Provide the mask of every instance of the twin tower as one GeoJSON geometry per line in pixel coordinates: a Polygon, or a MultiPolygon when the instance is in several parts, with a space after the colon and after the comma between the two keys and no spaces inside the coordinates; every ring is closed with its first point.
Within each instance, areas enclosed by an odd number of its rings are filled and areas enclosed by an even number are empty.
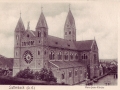
{"type": "MultiPolygon", "coordinates": [[[[29,24],[27,29],[26,31],[21,17],[21,15],[18,21],[17,25],[15,29],[14,42],[14,59],[13,74],[14,76],[18,71],[27,67],[34,69],[39,69],[45,66],[48,66],[48,60],[50,59],[47,53],[51,51],[48,49],[48,45],[53,43],[49,39],[50,35],[48,35],[48,26],[44,15],[42,11],[39,18],[39,19],[36,26],[36,30],[35,31],[31,30],[29,30],[29,24]]],[[[75,21],[70,9],[69,10],[66,20],[64,28],[64,40],[74,43],[75,40],[76,42],[76,30],[75,21]]]]}
{"type": "MultiPolygon", "coordinates": [[[[72,41],[76,41],[76,29],[75,22],[74,18],[70,9],[69,10],[65,23],[64,28],[64,39],[67,40],[72,41]]],[[[36,31],[39,31],[40,28],[45,28],[46,29],[46,33],[48,33],[48,26],[44,15],[42,11],[41,14],[39,18],[38,22],[36,26],[36,31]]],[[[17,25],[15,31],[19,31],[23,33],[24,33],[25,29],[23,22],[21,18],[22,17],[20,17],[17,25]]],[[[26,29],[29,29],[29,25],[28,28],[26,29]]]]}

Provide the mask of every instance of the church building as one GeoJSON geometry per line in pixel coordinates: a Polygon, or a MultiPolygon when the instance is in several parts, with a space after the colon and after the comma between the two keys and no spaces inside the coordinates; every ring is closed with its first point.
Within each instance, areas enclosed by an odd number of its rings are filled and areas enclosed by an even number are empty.
{"type": "Polygon", "coordinates": [[[86,80],[86,78],[92,78],[96,76],[99,76],[99,54],[97,44],[95,39],[91,40],[76,41],[76,29],[75,20],[71,11],[71,9],[69,9],[68,13],[64,26],[64,39],[62,38],[57,37],[49,35],[48,32],[48,26],[43,12],[41,12],[38,22],[37,22],[35,30],[30,30],[30,28],[29,23],[27,29],[25,29],[21,16],[20,17],[18,21],[17,25],[14,32],[14,57],[13,76],[14,76],[21,70],[28,68],[35,71],[40,71],[41,68],[47,68],[52,70],[54,74],[54,75],[57,79],[57,82],[60,83],[72,84],[76,84],[84,80],[86,80]]]}

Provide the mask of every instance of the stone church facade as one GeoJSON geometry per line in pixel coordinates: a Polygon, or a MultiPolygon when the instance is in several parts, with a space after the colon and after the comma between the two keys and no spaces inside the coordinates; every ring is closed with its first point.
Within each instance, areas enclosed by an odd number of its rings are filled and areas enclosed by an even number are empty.
{"type": "Polygon", "coordinates": [[[52,70],[56,78],[58,83],[75,84],[80,82],[86,79],[87,78],[92,78],[95,76],[99,76],[99,56],[97,44],[95,39],[93,40],[76,41],[76,29],[75,22],[74,18],[70,9],[69,10],[64,27],[64,39],[48,35],[48,26],[44,15],[42,11],[38,21],[38,22],[34,31],[29,29],[29,24],[27,29],[25,29],[21,16],[19,19],[16,27],[14,33],[14,61],[13,72],[13,76],[16,75],[17,72],[26,68],[29,68],[35,71],[39,71],[42,68],[47,68],[52,70]]]}

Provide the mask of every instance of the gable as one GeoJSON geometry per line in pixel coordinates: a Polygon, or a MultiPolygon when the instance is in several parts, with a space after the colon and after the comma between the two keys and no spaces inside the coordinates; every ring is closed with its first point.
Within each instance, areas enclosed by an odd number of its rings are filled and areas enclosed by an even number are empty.
{"type": "Polygon", "coordinates": [[[94,40],[92,44],[91,49],[93,51],[98,51],[98,47],[96,41],[94,40]]]}
{"type": "Polygon", "coordinates": [[[30,30],[26,30],[25,34],[23,38],[34,38],[35,36],[35,31],[30,30]]]}

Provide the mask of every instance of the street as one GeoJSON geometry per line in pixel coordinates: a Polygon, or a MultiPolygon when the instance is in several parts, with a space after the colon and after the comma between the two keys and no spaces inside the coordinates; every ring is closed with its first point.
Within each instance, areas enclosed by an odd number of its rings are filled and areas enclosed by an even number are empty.
{"type": "MultiPolygon", "coordinates": [[[[116,78],[115,80],[113,75],[108,75],[104,77],[99,80],[97,81],[99,82],[92,84],[96,86],[97,84],[97,86],[100,85],[104,85],[104,86],[108,85],[112,86],[110,85],[117,85],[117,80],[116,78]]],[[[85,81],[79,84],[80,85],[85,85],[85,81]]]]}

